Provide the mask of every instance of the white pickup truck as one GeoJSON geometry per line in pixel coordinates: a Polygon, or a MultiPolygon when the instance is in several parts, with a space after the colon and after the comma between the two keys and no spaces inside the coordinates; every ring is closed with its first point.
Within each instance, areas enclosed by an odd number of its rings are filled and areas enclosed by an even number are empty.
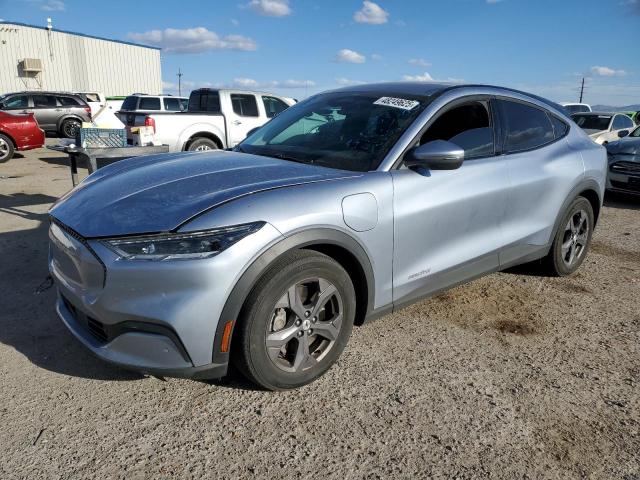
{"type": "Polygon", "coordinates": [[[234,146],[245,138],[250,130],[260,126],[296,102],[294,99],[283,97],[268,93],[221,89],[205,89],[192,90],[189,100],[187,111],[169,114],[149,114],[135,120],[135,126],[149,126],[154,128],[156,141],[169,146],[170,152],[185,151],[199,151],[229,148],[234,146]]]}

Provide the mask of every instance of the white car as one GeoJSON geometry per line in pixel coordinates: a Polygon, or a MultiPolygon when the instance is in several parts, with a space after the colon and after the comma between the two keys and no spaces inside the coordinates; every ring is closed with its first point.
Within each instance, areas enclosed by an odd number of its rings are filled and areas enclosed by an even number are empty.
{"type": "Polygon", "coordinates": [[[97,112],[107,104],[107,101],[104,94],[100,92],[73,92],[79,96],[90,106],[91,110],[92,117],[96,115],[97,112]]]}
{"type": "Polygon", "coordinates": [[[620,113],[612,113],[591,112],[574,114],[571,117],[577,125],[583,129],[596,143],[603,145],[625,136],[625,130],[627,135],[635,126],[633,120],[627,115],[620,113]]]}
{"type": "Polygon", "coordinates": [[[230,148],[236,145],[247,137],[249,132],[261,126],[296,102],[294,99],[279,96],[269,93],[224,89],[213,89],[203,88],[191,92],[187,111],[174,115],[152,114],[136,117],[133,124],[127,123],[128,126],[150,126],[154,128],[156,141],[169,146],[170,152],[185,151],[199,151],[230,148]]]}
{"type": "Polygon", "coordinates": [[[589,104],[581,103],[563,102],[561,104],[569,114],[579,113],[592,112],[592,108],[589,104]]]}

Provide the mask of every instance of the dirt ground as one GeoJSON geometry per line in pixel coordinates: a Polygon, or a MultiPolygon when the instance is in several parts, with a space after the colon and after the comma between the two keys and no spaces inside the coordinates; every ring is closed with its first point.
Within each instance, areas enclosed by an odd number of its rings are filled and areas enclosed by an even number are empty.
{"type": "Polygon", "coordinates": [[[275,393],[257,391],[237,376],[213,383],[146,377],[114,368],[93,357],[67,332],[54,313],[54,290],[34,293],[47,274],[47,210],[53,201],[71,187],[66,157],[37,149],[0,166],[0,384],[0,478],[246,478],[590,478],[640,480],[640,198],[607,198],[588,258],[575,276],[559,279],[514,272],[494,274],[354,330],[349,346],[336,366],[320,380],[298,391],[275,393]]]}

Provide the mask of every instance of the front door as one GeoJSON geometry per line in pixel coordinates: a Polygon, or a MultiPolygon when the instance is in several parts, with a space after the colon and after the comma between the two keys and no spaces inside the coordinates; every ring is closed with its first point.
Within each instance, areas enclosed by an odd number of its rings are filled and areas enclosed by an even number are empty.
{"type": "Polygon", "coordinates": [[[403,167],[391,172],[394,188],[394,251],[393,274],[394,304],[398,306],[498,268],[499,264],[498,251],[504,242],[501,230],[501,224],[506,206],[508,178],[504,158],[495,155],[495,134],[492,104],[488,98],[457,100],[442,110],[416,143],[423,144],[435,140],[447,140],[465,149],[465,160],[460,168],[453,170],[414,170],[403,167]]]}

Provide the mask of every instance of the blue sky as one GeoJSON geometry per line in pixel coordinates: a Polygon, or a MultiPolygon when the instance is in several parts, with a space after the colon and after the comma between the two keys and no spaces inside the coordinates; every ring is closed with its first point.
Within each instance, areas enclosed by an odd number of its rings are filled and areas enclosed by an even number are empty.
{"type": "Polygon", "coordinates": [[[232,85],[271,90],[298,98],[349,83],[415,79],[428,79],[497,84],[523,89],[560,101],[577,101],[579,82],[583,75],[587,77],[585,102],[618,105],[640,103],[640,0],[375,0],[239,0],[125,1],[93,2],[85,0],[0,0],[0,18],[43,26],[50,15],[55,28],[160,46],[162,50],[162,71],[167,91],[175,91],[177,69],[182,68],[185,88],[232,85]]]}

